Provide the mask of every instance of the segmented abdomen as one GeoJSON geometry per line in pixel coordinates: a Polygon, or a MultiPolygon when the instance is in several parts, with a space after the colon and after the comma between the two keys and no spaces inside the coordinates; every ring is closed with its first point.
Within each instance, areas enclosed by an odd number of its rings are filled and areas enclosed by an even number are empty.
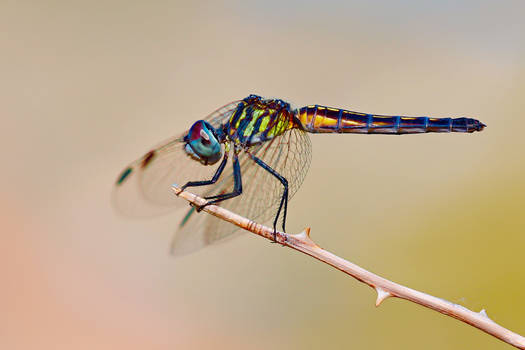
{"type": "Polygon", "coordinates": [[[314,133],[355,133],[378,134],[402,134],[436,132],[471,132],[484,130],[485,125],[478,120],[470,118],[442,118],[420,117],[388,116],[375,115],[349,111],[341,109],[327,107],[323,106],[314,105],[301,108],[298,113],[298,118],[306,131],[314,133]]]}

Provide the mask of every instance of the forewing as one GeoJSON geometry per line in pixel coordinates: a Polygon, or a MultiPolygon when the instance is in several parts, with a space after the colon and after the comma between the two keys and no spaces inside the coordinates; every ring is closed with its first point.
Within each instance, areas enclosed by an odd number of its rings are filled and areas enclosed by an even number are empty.
{"type": "MultiPolygon", "coordinates": [[[[169,212],[175,207],[182,206],[188,202],[176,197],[171,190],[171,186],[174,182],[181,186],[190,181],[210,180],[219,164],[211,166],[205,166],[189,157],[184,150],[185,143],[184,138],[187,132],[162,142],[137,160],[128,165],[118,177],[113,193],[113,202],[118,211],[126,216],[145,217],[157,215],[169,212]]],[[[204,119],[216,128],[227,121],[238,106],[239,101],[234,101],[220,108],[204,119]]],[[[195,192],[201,195],[208,189],[204,188],[195,188],[195,192]]]]}
{"type": "MultiPolygon", "coordinates": [[[[240,157],[243,192],[240,196],[218,203],[218,205],[257,222],[264,223],[269,220],[275,218],[284,188],[280,181],[267,171],[258,165],[242,151],[240,157]]],[[[293,196],[301,185],[308,170],[311,160],[311,145],[308,134],[299,129],[291,129],[283,134],[260,145],[253,146],[249,151],[263,161],[288,180],[289,188],[289,199],[293,196]]],[[[178,230],[172,244],[172,254],[179,255],[189,253],[207,245],[221,242],[231,237],[234,233],[239,232],[236,226],[205,213],[200,213],[190,210],[178,230]]],[[[233,188],[232,166],[230,161],[227,168],[228,172],[217,185],[208,189],[207,195],[213,195],[231,192],[233,188]]]]}

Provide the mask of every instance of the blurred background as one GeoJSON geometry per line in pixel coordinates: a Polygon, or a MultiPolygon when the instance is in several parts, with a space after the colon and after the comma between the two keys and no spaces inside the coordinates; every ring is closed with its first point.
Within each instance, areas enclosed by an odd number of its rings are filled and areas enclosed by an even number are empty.
{"type": "Polygon", "coordinates": [[[0,4],[0,105],[2,162],[0,208],[1,227],[0,348],[7,349],[355,349],[508,349],[507,345],[467,325],[402,300],[389,299],[376,310],[374,290],[306,256],[248,234],[230,242],[174,260],[169,254],[169,243],[185,210],[150,220],[128,220],[115,214],[109,198],[115,179],[124,166],[163,139],[179,133],[221,105],[252,93],[282,98],[298,106],[315,103],[378,114],[476,117],[489,125],[482,133],[413,135],[400,137],[356,135],[312,135],[313,157],[310,173],[290,204],[287,229],[294,233],[311,226],[313,239],[328,250],[389,279],[480,311],[484,307],[491,318],[518,333],[525,334],[525,285],[523,200],[525,193],[525,174],[523,125],[525,102],[525,4],[521,1],[229,1],[225,2],[31,1],[3,0],[0,4]]]}

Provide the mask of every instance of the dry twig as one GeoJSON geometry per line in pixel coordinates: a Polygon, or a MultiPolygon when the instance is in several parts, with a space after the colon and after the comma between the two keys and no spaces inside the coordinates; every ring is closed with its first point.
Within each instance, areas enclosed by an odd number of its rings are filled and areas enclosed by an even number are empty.
{"type": "MultiPolygon", "coordinates": [[[[276,238],[278,243],[296,250],[313,257],[337,269],[374,288],[377,293],[376,306],[380,305],[384,300],[390,297],[396,297],[410,301],[452,317],[471,325],[519,349],[525,349],[525,338],[501,326],[490,319],[484,309],[479,312],[472,311],[462,306],[398,284],[374,274],[323,249],[314,243],[310,237],[310,229],[306,228],[303,232],[296,234],[289,234],[278,232],[276,238]]],[[[203,210],[221,219],[232,223],[244,229],[273,241],[273,229],[262,225],[215,205],[208,205],[203,210]]],[[[173,189],[176,195],[185,199],[196,206],[204,205],[206,200],[187,191],[183,191],[174,185],[173,189]]]]}

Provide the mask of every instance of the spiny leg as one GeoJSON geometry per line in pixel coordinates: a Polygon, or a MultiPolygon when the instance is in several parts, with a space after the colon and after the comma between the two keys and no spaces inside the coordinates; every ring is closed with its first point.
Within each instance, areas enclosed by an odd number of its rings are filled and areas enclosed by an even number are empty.
{"type": "Polygon", "coordinates": [[[233,198],[242,194],[242,186],[241,171],[237,153],[234,154],[233,165],[234,187],[232,193],[220,194],[218,195],[205,197],[205,199],[210,200],[205,204],[197,209],[198,211],[202,210],[206,206],[220,202],[229,199],[233,198]]]}
{"type": "Polygon", "coordinates": [[[193,181],[187,182],[183,187],[182,185],[182,190],[183,190],[188,187],[192,187],[210,185],[216,183],[220,177],[224,169],[228,159],[228,153],[225,153],[222,161],[216,171],[211,180],[199,181],[193,181]]]}
{"type": "Polygon", "coordinates": [[[274,176],[281,182],[284,187],[283,195],[282,195],[277,214],[274,220],[273,224],[274,232],[273,234],[275,243],[276,241],[276,228],[281,211],[284,205],[283,219],[282,224],[283,232],[286,232],[285,227],[287,211],[288,197],[288,182],[286,178],[285,178],[264,162],[262,160],[248,152],[247,152],[251,158],[257,164],[274,176]]]}

